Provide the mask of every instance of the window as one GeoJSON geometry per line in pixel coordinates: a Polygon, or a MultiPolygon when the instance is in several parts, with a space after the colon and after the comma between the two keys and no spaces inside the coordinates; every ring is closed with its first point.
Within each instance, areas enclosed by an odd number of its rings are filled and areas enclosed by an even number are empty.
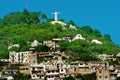
{"type": "Polygon", "coordinates": [[[31,76],[34,77],[35,77],[35,75],[31,76]]]}
{"type": "Polygon", "coordinates": [[[98,77],[101,78],[101,76],[98,77]]]}
{"type": "Polygon", "coordinates": [[[108,78],[106,75],[105,78],[108,78]]]}
{"type": "Polygon", "coordinates": [[[80,65],[83,65],[83,63],[80,63],[80,65]]]}

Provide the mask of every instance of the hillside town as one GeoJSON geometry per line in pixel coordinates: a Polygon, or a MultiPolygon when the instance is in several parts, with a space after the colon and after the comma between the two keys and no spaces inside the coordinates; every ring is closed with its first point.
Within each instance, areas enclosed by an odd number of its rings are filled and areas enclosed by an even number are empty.
{"type": "MultiPolygon", "coordinates": [[[[7,59],[0,59],[0,79],[15,80],[14,77],[16,74],[20,73],[28,75],[30,75],[30,79],[28,80],[64,80],[65,77],[69,77],[70,76],[74,78],[74,80],[80,80],[82,79],[75,76],[79,74],[81,75],[95,73],[96,80],[116,80],[117,77],[120,77],[120,53],[116,54],[96,54],[96,57],[100,59],[99,61],[94,60],[90,61],[83,61],[79,59],[75,58],[78,60],[74,61],[70,61],[66,60],[71,58],[64,50],[62,51],[59,50],[60,45],[58,43],[63,40],[68,42],[70,43],[76,40],[82,40],[87,42],[93,44],[101,45],[105,43],[98,39],[87,40],[83,35],[79,33],[74,36],[66,36],[62,38],[54,38],[50,40],[43,41],[42,43],[37,40],[35,40],[32,42],[27,42],[30,46],[29,50],[18,52],[14,51],[10,51],[9,54],[9,58],[7,59]],[[49,47],[50,49],[50,50],[46,52],[44,51],[36,51],[35,48],[36,46],[40,46],[40,45],[49,47]],[[113,61],[114,63],[112,64],[108,61],[113,61]]],[[[55,12],[53,13],[55,16],[54,21],[51,22],[53,25],[57,23],[61,25],[61,26],[65,26],[67,24],[61,21],[58,21],[57,14],[58,16],[59,12],[55,12]]],[[[20,48],[19,47],[21,46],[18,44],[8,45],[8,50],[14,47],[20,48]]],[[[77,30],[76,26],[72,25],[69,25],[69,29],[70,28],[74,30],[77,30]]]]}
{"type": "MultiPolygon", "coordinates": [[[[48,41],[44,41],[43,44],[38,42],[39,41],[35,40],[32,42],[31,43],[31,49],[30,47],[29,51],[19,52],[14,52],[14,51],[9,53],[9,59],[2,59],[0,60],[3,64],[3,65],[0,69],[0,77],[3,78],[7,78],[7,80],[14,80],[13,75],[18,73],[18,72],[26,74],[28,74],[31,76],[31,80],[61,80],[66,77],[70,76],[74,77],[78,74],[85,74],[96,73],[96,79],[99,80],[116,80],[116,78],[120,76],[120,65],[110,65],[108,61],[104,61],[107,60],[118,61],[120,64],[120,53],[119,53],[116,55],[108,54],[110,55],[104,54],[100,54],[96,56],[102,60],[100,61],[92,61],[86,62],[78,60],[74,62],[69,62],[64,58],[69,58],[64,51],[62,52],[61,52],[58,50],[57,50],[53,52],[49,51],[50,52],[38,52],[34,50],[34,47],[40,45],[45,45],[50,47],[53,48],[59,47],[60,46],[56,43],[63,39],[58,38],[54,38],[54,39],[48,41]]],[[[63,40],[66,40],[70,42],[76,39],[81,39],[85,40],[86,39],[81,36],[83,35],[77,34],[72,40],[68,37],[64,37],[63,40]]],[[[101,45],[100,41],[96,40],[92,40],[91,42],[95,42],[97,44],[101,45]]],[[[9,46],[8,49],[9,49],[14,46],[19,47],[17,43],[16,45],[9,46]]],[[[77,79],[75,80],[79,80],[81,79],[77,79]]]]}

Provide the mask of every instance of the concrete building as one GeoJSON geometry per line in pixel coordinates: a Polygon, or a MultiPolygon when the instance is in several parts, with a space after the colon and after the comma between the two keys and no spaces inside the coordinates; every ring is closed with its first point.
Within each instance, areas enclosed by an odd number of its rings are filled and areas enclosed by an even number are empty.
{"type": "Polygon", "coordinates": [[[35,80],[38,80],[36,79],[40,80],[44,80],[45,78],[45,74],[46,68],[45,70],[45,65],[41,63],[42,64],[32,64],[31,67],[31,71],[30,75],[31,73],[31,78],[35,80]]]}
{"type": "Polygon", "coordinates": [[[31,41],[31,47],[35,47],[39,45],[42,45],[42,43],[40,43],[36,40],[35,39],[32,43],[31,41]]]}
{"type": "Polygon", "coordinates": [[[98,44],[102,44],[102,42],[96,39],[94,39],[90,42],[98,44]]]}
{"type": "Polygon", "coordinates": [[[70,24],[69,27],[70,28],[76,30],[77,30],[76,26],[74,26],[70,24]]]}
{"type": "Polygon", "coordinates": [[[49,41],[43,41],[43,45],[45,45],[49,47],[51,47],[55,46],[55,42],[52,42],[52,40],[47,40],[49,41]]]}
{"type": "Polygon", "coordinates": [[[25,66],[20,66],[19,69],[20,73],[29,74],[30,74],[30,67],[31,69],[30,65],[23,65],[25,66]]]}
{"type": "Polygon", "coordinates": [[[57,66],[49,66],[46,70],[46,80],[56,80],[54,79],[59,78],[59,68],[58,70],[57,66]]]}
{"type": "Polygon", "coordinates": [[[75,39],[85,40],[84,36],[83,38],[81,34],[77,34],[73,39],[72,41],[77,40],[75,39]]]}
{"type": "Polygon", "coordinates": [[[97,68],[96,73],[97,80],[110,80],[110,76],[109,69],[104,67],[99,67],[101,68],[97,68]]]}
{"type": "Polygon", "coordinates": [[[90,67],[109,67],[109,63],[106,61],[107,62],[103,61],[89,61],[88,64],[90,67]]]}
{"type": "Polygon", "coordinates": [[[71,37],[67,36],[62,38],[64,39],[62,40],[65,40],[69,42],[73,41],[72,40],[71,37]]]}
{"type": "Polygon", "coordinates": [[[14,47],[15,47],[19,48],[19,44],[15,44],[8,46],[8,49],[10,49],[14,47]]]}
{"type": "Polygon", "coordinates": [[[22,64],[26,63],[29,63],[30,62],[29,57],[29,55],[33,53],[32,51],[27,51],[23,52],[10,52],[9,57],[9,61],[12,63],[24,63],[22,64]]]}
{"type": "Polygon", "coordinates": [[[107,54],[99,54],[98,57],[99,58],[104,61],[107,59],[107,54]]]}

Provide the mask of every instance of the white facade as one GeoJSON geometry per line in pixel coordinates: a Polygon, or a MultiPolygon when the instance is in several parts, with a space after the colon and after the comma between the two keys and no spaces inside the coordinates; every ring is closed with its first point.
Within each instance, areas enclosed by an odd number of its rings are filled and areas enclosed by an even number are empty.
{"type": "Polygon", "coordinates": [[[41,44],[41,42],[40,44],[37,40],[33,40],[35,41],[31,42],[31,47],[35,47],[41,44]]]}
{"type": "Polygon", "coordinates": [[[64,78],[65,77],[67,70],[66,72],[66,68],[59,68],[60,78],[64,78]]]}
{"type": "Polygon", "coordinates": [[[11,76],[8,76],[7,79],[8,80],[12,80],[15,79],[11,76]]]}
{"type": "Polygon", "coordinates": [[[63,37],[62,41],[63,40],[67,40],[65,41],[71,42],[71,40],[72,42],[71,37],[63,37]]]}
{"type": "Polygon", "coordinates": [[[78,67],[89,67],[89,65],[84,63],[85,62],[79,62],[78,65],[78,67]]]}
{"type": "Polygon", "coordinates": [[[13,47],[19,47],[19,44],[14,44],[10,46],[7,48],[10,49],[13,47]]]}
{"type": "Polygon", "coordinates": [[[100,61],[91,61],[87,64],[91,67],[109,67],[109,63],[108,62],[100,61]]]}
{"type": "Polygon", "coordinates": [[[69,24],[69,28],[76,30],[77,29],[76,26],[70,25],[69,24]]]}
{"type": "Polygon", "coordinates": [[[26,51],[24,52],[10,52],[9,57],[9,61],[12,63],[29,63],[29,61],[28,57],[31,53],[32,55],[32,51],[26,51]]]}
{"type": "Polygon", "coordinates": [[[46,70],[45,69],[45,65],[41,63],[42,64],[32,64],[31,66],[31,70],[29,71],[31,71],[30,75],[31,73],[31,78],[36,80],[37,79],[44,80],[45,78],[45,74],[44,74],[46,70]]]}
{"type": "Polygon", "coordinates": [[[98,56],[101,60],[105,61],[107,58],[108,57],[107,54],[99,54],[98,56]]]}
{"type": "Polygon", "coordinates": [[[115,55],[119,57],[120,55],[120,53],[117,53],[119,54],[115,55]]]}
{"type": "Polygon", "coordinates": [[[77,34],[73,39],[73,41],[77,39],[85,40],[84,36],[83,38],[81,34],[77,34]]]}
{"type": "Polygon", "coordinates": [[[62,26],[66,26],[66,23],[65,23],[61,21],[53,21],[50,23],[54,25],[55,24],[60,24],[62,26]]]}
{"type": "Polygon", "coordinates": [[[98,44],[102,44],[102,42],[96,39],[94,39],[90,42],[98,44]]]}

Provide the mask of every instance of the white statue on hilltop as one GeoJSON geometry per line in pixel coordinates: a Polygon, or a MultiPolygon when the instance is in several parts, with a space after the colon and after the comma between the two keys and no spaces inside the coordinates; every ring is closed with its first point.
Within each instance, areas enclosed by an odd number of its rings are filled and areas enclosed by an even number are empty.
{"type": "Polygon", "coordinates": [[[56,11],[53,13],[51,14],[54,14],[54,21],[58,21],[58,14],[59,14],[61,13],[56,11]]]}
{"type": "Polygon", "coordinates": [[[54,14],[54,21],[50,22],[53,24],[56,24],[57,23],[63,26],[66,26],[66,23],[63,22],[58,20],[58,14],[59,14],[61,13],[56,11],[51,14],[54,14]]]}

